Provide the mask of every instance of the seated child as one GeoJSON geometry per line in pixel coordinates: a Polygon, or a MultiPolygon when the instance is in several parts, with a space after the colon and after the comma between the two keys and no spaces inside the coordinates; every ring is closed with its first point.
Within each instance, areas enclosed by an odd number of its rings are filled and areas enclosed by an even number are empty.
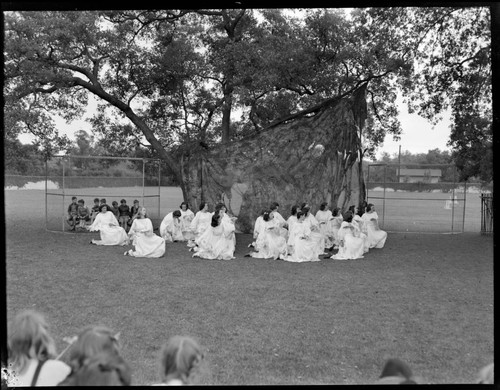
{"type": "Polygon", "coordinates": [[[91,221],[92,223],[99,212],[100,206],[99,198],[95,198],[94,200],[94,204],[91,210],[91,221]]]}
{"type": "Polygon", "coordinates": [[[110,209],[116,217],[118,221],[119,215],[118,207],[118,203],[117,201],[113,201],[111,206],[110,209]]]}
{"type": "Polygon", "coordinates": [[[68,212],[68,216],[66,218],[67,223],[69,224],[71,228],[70,230],[75,230],[76,225],[77,221],[78,211],[77,197],[73,195],[72,199],[72,203],[69,206],[67,212],[68,212]]]}
{"type": "Polygon", "coordinates": [[[129,227],[130,227],[134,219],[136,219],[138,215],[139,209],[140,207],[139,202],[137,199],[133,201],[133,205],[131,209],[130,210],[130,218],[128,222],[127,223],[129,227]]]}
{"type": "Polygon", "coordinates": [[[118,219],[120,226],[126,230],[127,230],[128,222],[130,218],[130,207],[126,204],[126,200],[125,199],[121,199],[119,208],[118,209],[119,214],[118,219]]]}
{"type": "Polygon", "coordinates": [[[91,213],[88,207],[84,205],[84,201],[85,200],[82,199],[78,200],[78,213],[77,217],[79,222],[78,227],[83,228],[85,228],[86,224],[91,220],[91,213]]]}

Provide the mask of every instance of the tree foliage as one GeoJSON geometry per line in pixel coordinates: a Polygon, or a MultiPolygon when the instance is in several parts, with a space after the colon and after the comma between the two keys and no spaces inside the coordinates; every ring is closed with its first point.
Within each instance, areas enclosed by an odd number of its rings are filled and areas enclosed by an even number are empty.
{"type": "Polygon", "coordinates": [[[282,9],[214,9],[130,11],[69,11],[5,12],[5,61],[6,133],[11,140],[24,131],[34,134],[47,154],[68,147],[68,139],[59,135],[50,115],[58,114],[71,121],[83,113],[90,92],[102,101],[92,124],[104,147],[117,152],[147,145],[163,160],[181,184],[182,176],[178,161],[182,153],[193,153],[208,145],[228,142],[302,115],[313,115],[324,103],[350,94],[362,86],[366,87],[369,113],[365,128],[359,129],[363,144],[360,156],[373,155],[387,133],[399,138],[402,130],[397,118],[396,93],[400,88],[412,110],[436,123],[446,108],[452,107],[453,124],[450,142],[455,158],[465,177],[481,170],[488,176],[491,159],[487,151],[491,141],[491,85],[489,9],[484,7],[394,7],[355,9],[350,16],[339,9],[305,9],[300,13],[282,9]],[[485,142],[474,142],[479,132],[485,142]]]}

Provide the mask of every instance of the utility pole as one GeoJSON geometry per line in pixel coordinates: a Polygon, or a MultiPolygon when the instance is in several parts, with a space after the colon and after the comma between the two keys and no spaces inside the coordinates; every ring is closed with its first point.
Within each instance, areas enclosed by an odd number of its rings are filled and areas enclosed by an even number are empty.
{"type": "Polygon", "coordinates": [[[398,184],[400,181],[400,172],[401,156],[401,145],[399,145],[399,149],[398,166],[398,184]]]}

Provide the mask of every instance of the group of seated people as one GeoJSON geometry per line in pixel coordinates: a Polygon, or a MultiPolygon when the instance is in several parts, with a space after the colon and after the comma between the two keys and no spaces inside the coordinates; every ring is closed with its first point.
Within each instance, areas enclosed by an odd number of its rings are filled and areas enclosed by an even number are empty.
{"type": "Polygon", "coordinates": [[[85,201],[81,199],[78,200],[76,196],[72,196],[72,202],[68,207],[66,219],[71,231],[75,231],[77,227],[82,228],[87,228],[88,225],[93,223],[95,219],[100,212],[103,205],[106,205],[107,211],[111,211],[118,221],[120,226],[128,232],[132,224],[133,220],[137,217],[139,208],[139,202],[137,199],[133,201],[132,207],[128,207],[126,199],[121,199],[119,206],[117,201],[112,201],[111,206],[107,205],[107,202],[105,198],[95,198],[93,207],[91,208],[85,205],[85,201]]]}
{"type": "MultiPolygon", "coordinates": [[[[122,356],[119,334],[105,326],[87,326],[76,336],[64,340],[69,344],[61,353],[57,354],[54,340],[50,334],[48,324],[41,313],[28,309],[17,314],[10,325],[8,335],[8,370],[2,370],[7,387],[49,386],[109,386],[132,385],[132,368],[122,356]],[[60,360],[69,349],[66,362],[60,360]]],[[[193,338],[186,336],[172,336],[161,348],[158,359],[160,369],[159,376],[160,382],[150,385],[182,385],[193,384],[204,358],[203,350],[193,338]]],[[[379,377],[371,383],[380,385],[393,384],[413,384],[426,383],[420,378],[413,375],[412,371],[406,363],[398,359],[387,359],[379,377]]],[[[494,364],[492,363],[482,367],[475,383],[484,384],[494,384],[494,364]]]]}
{"type": "MultiPolygon", "coordinates": [[[[338,207],[331,210],[325,201],[314,216],[308,203],[291,207],[291,214],[286,221],[279,211],[279,203],[273,202],[268,209],[263,210],[254,223],[252,250],[246,257],[279,259],[291,262],[319,261],[326,258],[338,260],[359,259],[372,248],[383,248],[388,234],[379,228],[377,213],[373,204],[367,204],[365,212],[359,212],[358,207],[352,206],[342,214],[338,207]]],[[[128,250],[123,254],[138,257],[161,257],[165,252],[165,243],[186,242],[195,257],[210,259],[229,260],[234,259],[236,241],[235,230],[235,218],[228,215],[225,203],[217,203],[213,212],[209,211],[208,203],[202,202],[197,213],[193,213],[186,202],[182,202],[178,209],[168,213],[163,219],[159,227],[159,235],[155,234],[152,222],[147,216],[146,208],[140,206],[138,200],[134,201],[132,216],[119,214],[121,205],[116,211],[105,203],[105,199],[95,200],[101,202],[96,209],[98,213],[92,214],[91,223],[85,227],[90,231],[99,231],[101,239],[90,242],[97,245],[133,245],[135,249],[128,250]]],[[[122,204],[128,208],[126,201],[122,199],[122,204]]]]}
{"type": "Polygon", "coordinates": [[[340,208],[335,208],[331,211],[327,203],[322,203],[314,216],[308,203],[293,206],[289,217],[286,221],[278,211],[279,203],[273,202],[269,209],[262,210],[261,214],[255,221],[253,236],[254,240],[250,246],[255,250],[246,255],[247,257],[280,259],[291,262],[297,262],[320,261],[320,257],[340,260],[359,259],[372,248],[383,248],[388,234],[378,227],[378,217],[373,204],[367,204],[366,212],[360,213],[355,205],[342,214],[340,208]],[[338,253],[331,253],[336,249],[338,253]]]}

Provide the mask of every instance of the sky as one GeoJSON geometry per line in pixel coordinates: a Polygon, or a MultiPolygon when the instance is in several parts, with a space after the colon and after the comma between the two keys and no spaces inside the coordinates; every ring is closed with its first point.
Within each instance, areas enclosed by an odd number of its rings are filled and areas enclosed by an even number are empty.
{"type": "MultiPolygon", "coordinates": [[[[393,141],[392,136],[386,136],[383,144],[377,151],[376,155],[379,159],[383,152],[388,152],[391,156],[399,153],[399,147],[401,144],[401,152],[408,151],[413,154],[426,153],[431,149],[450,150],[450,148],[446,145],[450,135],[450,113],[448,112],[443,115],[443,119],[433,128],[431,123],[416,114],[409,114],[406,106],[398,96],[397,102],[400,112],[399,119],[402,125],[403,133],[399,141],[393,141]]],[[[79,130],[85,130],[90,133],[91,129],[90,124],[85,121],[85,117],[67,124],[61,117],[56,119],[57,126],[61,134],[66,134],[70,139],[74,140],[74,133],[79,130]]],[[[97,105],[94,99],[89,98],[89,104],[86,116],[91,117],[97,105]]],[[[20,138],[21,142],[26,143],[30,142],[33,138],[27,135],[22,135],[20,138]]]]}

